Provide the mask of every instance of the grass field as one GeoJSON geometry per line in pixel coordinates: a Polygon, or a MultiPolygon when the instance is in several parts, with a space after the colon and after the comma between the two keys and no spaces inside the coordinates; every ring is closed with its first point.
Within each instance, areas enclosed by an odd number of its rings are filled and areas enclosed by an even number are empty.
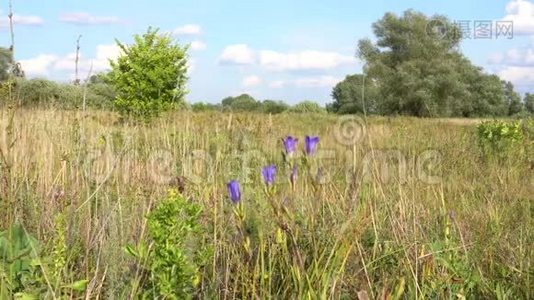
{"type": "Polygon", "coordinates": [[[0,271],[0,297],[18,292],[50,299],[124,299],[142,294],[147,281],[158,284],[141,252],[164,247],[176,252],[164,237],[155,237],[146,216],[160,204],[178,197],[200,209],[194,230],[184,227],[182,250],[189,269],[184,280],[192,283],[183,290],[194,298],[249,299],[429,299],[532,299],[534,290],[532,258],[534,254],[532,141],[527,139],[512,152],[498,159],[482,155],[477,143],[475,127],[479,120],[439,120],[408,118],[341,118],[329,115],[279,115],[204,113],[176,113],[165,116],[150,125],[122,124],[113,113],[24,110],[1,110],[0,115],[0,214],[0,230],[5,230],[15,223],[21,223],[25,231],[36,239],[30,257],[32,264],[22,278],[4,265],[0,271]],[[284,159],[282,138],[288,135],[299,138],[296,157],[284,159]],[[241,203],[236,205],[229,199],[226,184],[231,179],[239,180],[242,188],[241,203]],[[266,188],[261,176],[261,168],[269,163],[277,166],[275,185],[266,188]],[[318,152],[306,158],[302,151],[306,134],[319,136],[318,152]],[[298,165],[298,176],[293,186],[289,180],[292,163],[298,165]]]}

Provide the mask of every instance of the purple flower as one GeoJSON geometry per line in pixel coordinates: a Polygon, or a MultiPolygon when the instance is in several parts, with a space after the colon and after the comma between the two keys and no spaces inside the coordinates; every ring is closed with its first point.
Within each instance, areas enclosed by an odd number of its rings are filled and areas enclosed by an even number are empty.
{"type": "Polygon", "coordinates": [[[297,167],[295,164],[292,168],[290,175],[290,181],[293,186],[295,185],[297,178],[297,167]]]}
{"type": "Polygon", "coordinates": [[[239,182],[235,180],[231,180],[231,181],[227,183],[228,192],[230,197],[231,201],[235,204],[239,203],[241,199],[241,191],[239,182]]]}
{"type": "Polygon", "coordinates": [[[262,173],[264,181],[266,184],[267,185],[272,185],[274,182],[275,177],[276,173],[276,166],[274,165],[270,165],[262,168],[262,173]]]}
{"type": "Polygon", "coordinates": [[[305,151],[307,155],[311,155],[315,153],[317,146],[317,145],[319,141],[319,137],[317,136],[309,137],[311,136],[306,136],[305,139],[305,151]]]}
{"type": "Polygon", "coordinates": [[[291,154],[295,152],[296,150],[296,146],[298,142],[298,139],[294,138],[291,136],[287,136],[283,141],[286,153],[289,154],[291,154]]]}

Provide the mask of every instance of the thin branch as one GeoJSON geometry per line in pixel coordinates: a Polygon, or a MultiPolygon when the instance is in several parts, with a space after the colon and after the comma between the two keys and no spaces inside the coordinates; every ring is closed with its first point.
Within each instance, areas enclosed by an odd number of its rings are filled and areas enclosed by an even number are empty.
{"type": "Polygon", "coordinates": [[[13,15],[12,0],[10,0],[9,3],[9,13],[8,15],[10,28],[11,40],[11,44],[10,49],[12,57],[13,62],[14,60],[14,46],[15,48],[14,39],[14,28],[13,15]]]}
{"type": "Polygon", "coordinates": [[[76,45],[76,49],[75,66],[75,78],[74,83],[75,85],[79,85],[80,84],[80,80],[78,74],[79,55],[80,49],[80,40],[82,36],[83,35],[79,35],[77,39],[76,45]]]}

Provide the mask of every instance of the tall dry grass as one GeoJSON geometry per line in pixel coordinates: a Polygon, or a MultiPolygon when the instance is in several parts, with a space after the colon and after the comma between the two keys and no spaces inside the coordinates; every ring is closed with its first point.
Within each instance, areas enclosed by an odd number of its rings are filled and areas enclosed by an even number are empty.
{"type": "MultiPolygon", "coordinates": [[[[132,294],[132,282],[136,281],[135,263],[123,250],[125,246],[147,240],[145,216],[170,188],[180,189],[186,198],[202,205],[202,247],[209,249],[210,257],[202,267],[196,298],[304,298],[313,299],[396,298],[474,298],[527,299],[532,297],[533,189],[533,171],[528,162],[532,148],[526,147],[503,162],[485,159],[477,148],[473,122],[396,118],[351,119],[339,124],[337,117],[326,115],[274,115],[203,113],[173,113],[149,125],[120,123],[113,113],[42,110],[1,110],[0,115],[0,147],[2,151],[0,172],[0,230],[17,221],[42,243],[42,256],[54,255],[58,239],[58,220],[65,219],[65,246],[57,270],[43,269],[44,273],[60,273],[62,285],[81,279],[90,280],[83,297],[123,299],[132,294]],[[320,136],[319,151],[306,168],[300,163],[298,183],[293,190],[288,182],[288,169],[283,167],[281,138],[289,134],[300,138],[301,150],[305,134],[320,136]],[[243,206],[247,213],[246,234],[250,240],[250,250],[243,249],[226,189],[226,181],[236,178],[243,184],[243,206]],[[265,195],[259,168],[269,163],[278,164],[276,192],[265,195]],[[353,128],[365,130],[356,136],[353,128]]],[[[48,282],[46,297],[53,298],[61,294],[59,285],[48,282]]]]}

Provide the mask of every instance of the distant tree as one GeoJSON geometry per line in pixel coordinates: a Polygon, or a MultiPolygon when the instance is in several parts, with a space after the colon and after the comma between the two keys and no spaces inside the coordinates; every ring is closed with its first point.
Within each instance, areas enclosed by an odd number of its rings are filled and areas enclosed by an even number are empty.
{"type": "Polygon", "coordinates": [[[6,80],[9,76],[9,74],[10,68],[13,62],[12,58],[12,54],[10,50],[5,48],[0,47],[0,81],[2,81],[6,80]]]}
{"type": "Polygon", "coordinates": [[[247,94],[242,94],[236,97],[228,97],[224,98],[221,102],[224,110],[228,110],[237,111],[248,111],[248,112],[261,110],[261,103],[257,101],[251,96],[247,94]]]}
{"type": "Polygon", "coordinates": [[[322,107],[317,103],[312,101],[306,100],[305,100],[291,107],[288,111],[294,113],[326,113],[326,109],[322,107]]]}
{"type": "Polygon", "coordinates": [[[334,102],[329,105],[329,110],[336,113],[347,114],[364,113],[364,108],[366,113],[376,113],[376,99],[378,91],[375,83],[372,79],[368,79],[365,83],[365,89],[363,89],[364,77],[362,74],[356,74],[354,75],[348,75],[344,80],[340,82],[333,88],[332,95],[334,102]]]}
{"type": "Polygon", "coordinates": [[[91,75],[89,78],[88,83],[89,84],[108,83],[110,83],[110,74],[108,73],[102,72],[91,75]]]}
{"type": "Polygon", "coordinates": [[[235,98],[230,96],[228,97],[227,97],[223,99],[222,99],[221,103],[223,107],[229,107],[227,108],[231,107],[231,105],[235,98]]]}
{"type": "Polygon", "coordinates": [[[534,114],[534,94],[526,93],[525,97],[524,98],[524,106],[526,111],[532,114],[534,114]]]}
{"type": "Polygon", "coordinates": [[[260,106],[260,103],[250,97],[243,97],[239,96],[232,102],[231,109],[234,111],[245,111],[250,112],[259,110],[260,106]]]}
{"type": "Polygon", "coordinates": [[[109,75],[109,79],[115,87],[117,94],[115,104],[121,114],[148,117],[157,116],[162,111],[172,108],[178,108],[184,104],[184,97],[187,92],[185,86],[187,78],[186,73],[187,69],[186,64],[187,60],[186,47],[181,47],[167,34],[159,34],[157,29],[149,28],[144,35],[134,35],[134,44],[126,45],[116,41],[123,53],[116,61],[111,61],[111,71],[109,75]]]}
{"type": "Polygon", "coordinates": [[[268,100],[264,100],[261,104],[261,109],[264,113],[277,114],[281,113],[289,109],[288,105],[281,101],[268,100]]]}
{"type": "Polygon", "coordinates": [[[517,92],[514,91],[514,87],[512,83],[508,81],[503,81],[502,83],[503,85],[505,100],[508,106],[508,115],[511,116],[519,113],[522,111],[523,107],[520,96],[517,92]]]}
{"type": "Polygon", "coordinates": [[[358,44],[358,55],[365,62],[364,73],[377,84],[378,90],[376,109],[380,114],[402,114],[418,116],[467,116],[508,114],[507,106],[499,78],[483,73],[481,69],[472,65],[459,51],[461,36],[459,28],[444,16],[429,17],[409,9],[400,16],[387,12],[383,18],[373,24],[373,31],[376,37],[376,44],[367,39],[360,40],[358,44]],[[441,26],[433,27],[433,23],[441,26]]]}
{"type": "Polygon", "coordinates": [[[215,104],[200,102],[195,103],[191,104],[191,108],[193,112],[197,112],[214,111],[220,111],[221,109],[221,105],[219,104],[215,104]]]}

